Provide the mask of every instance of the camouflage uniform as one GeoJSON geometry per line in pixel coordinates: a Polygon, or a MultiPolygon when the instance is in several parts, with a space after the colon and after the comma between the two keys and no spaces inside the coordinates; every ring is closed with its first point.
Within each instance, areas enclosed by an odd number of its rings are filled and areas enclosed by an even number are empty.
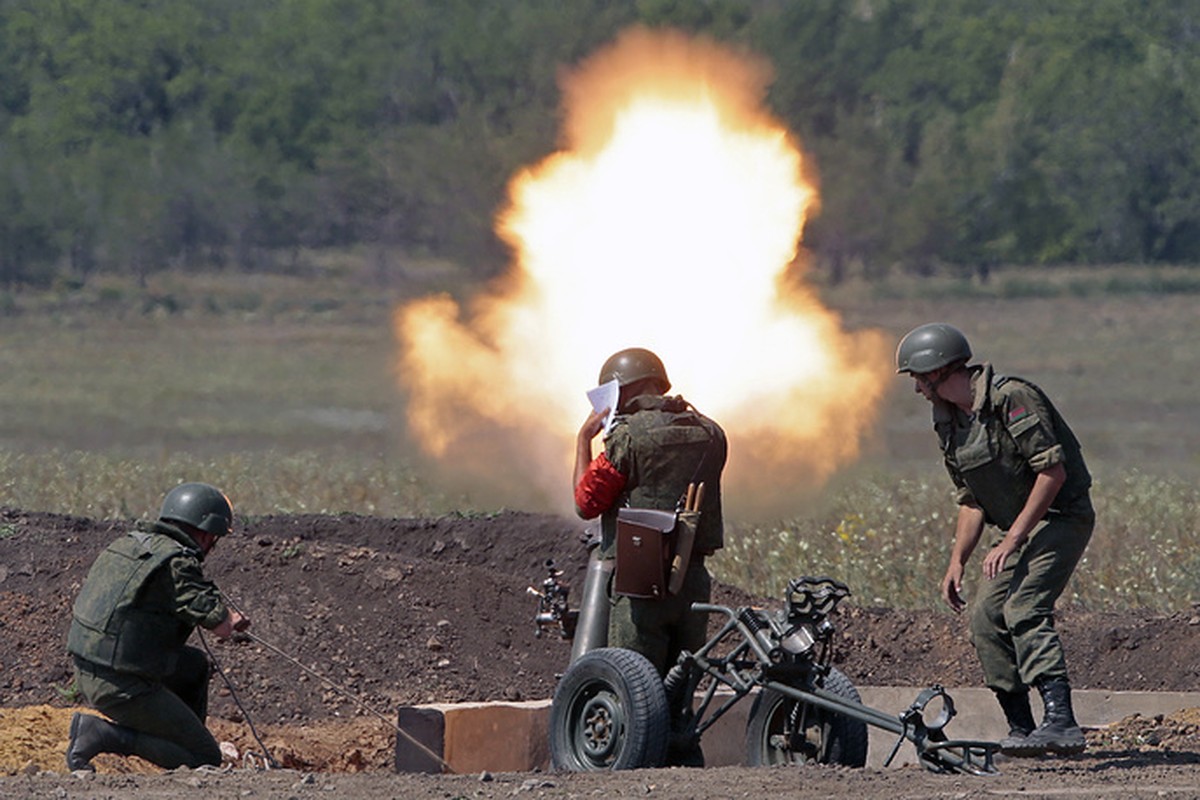
{"type": "Polygon", "coordinates": [[[111,543],[97,558],[76,601],[68,637],[68,649],[74,658],[77,684],[87,702],[120,725],[133,730],[131,753],[165,768],[221,764],[218,744],[205,726],[209,672],[207,654],[184,644],[196,627],[212,628],[220,624],[229,613],[215,585],[202,575],[200,550],[192,539],[174,524],[162,521],[138,524],[135,530],[111,543]]]}
{"type": "Polygon", "coordinates": [[[662,599],[614,598],[609,620],[609,646],[629,648],[645,655],[663,675],[675,662],[681,650],[697,651],[707,639],[707,615],[690,611],[692,602],[707,602],[711,597],[711,580],[703,559],[724,545],[720,479],[727,455],[726,435],[716,423],[692,409],[682,397],[647,394],[633,398],[616,418],[604,442],[606,459],[627,479],[619,501],[601,514],[603,557],[614,557],[617,510],[623,506],[674,511],[690,482],[704,482],[705,488],[691,563],[679,594],[662,599]]]}
{"type": "Polygon", "coordinates": [[[1054,623],[1053,608],[1080,559],[1093,531],[1094,515],[1089,495],[1091,480],[1077,439],[1045,394],[1032,384],[1020,379],[995,375],[989,364],[971,367],[975,403],[970,415],[946,403],[934,404],[934,422],[947,468],[956,487],[958,503],[977,503],[995,529],[987,542],[988,549],[997,545],[1023,508],[1039,471],[1063,462],[1067,477],[1044,519],[1034,528],[1025,544],[1008,559],[1002,572],[980,587],[971,618],[971,636],[989,687],[1002,692],[1017,692],[1042,680],[1068,677],[1064,654],[1054,623]]]}

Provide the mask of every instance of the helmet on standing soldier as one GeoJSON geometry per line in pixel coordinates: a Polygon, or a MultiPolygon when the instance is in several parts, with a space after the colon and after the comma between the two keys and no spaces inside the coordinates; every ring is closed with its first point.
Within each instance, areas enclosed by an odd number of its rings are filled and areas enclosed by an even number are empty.
{"type": "Polygon", "coordinates": [[[653,378],[658,381],[661,394],[669,391],[671,384],[663,364],[657,355],[645,348],[629,348],[616,352],[606,360],[600,371],[598,383],[603,384],[615,379],[621,387],[646,378],[653,378]]]}
{"type": "Polygon", "coordinates": [[[969,360],[972,355],[969,343],[963,333],[956,328],[946,323],[929,323],[917,327],[904,336],[899,344],[896,355],[897,373],[922,374],[932,372],[945,366],[969,360]]]}
{"type": "Polygon", "coordinates": [[[223,492],[208,484],[191,482],[178,485],[166,495],[159,514],[160,520],[182,523],[218,537],[231,534],[233,526],[233,513],[232,504],[223,492]]]}

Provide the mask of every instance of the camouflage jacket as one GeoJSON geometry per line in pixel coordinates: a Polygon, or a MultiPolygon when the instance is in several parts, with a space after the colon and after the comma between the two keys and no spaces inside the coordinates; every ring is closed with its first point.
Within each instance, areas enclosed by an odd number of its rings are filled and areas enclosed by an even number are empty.
{"type": "Polygon", "coordinates": [[[96,559],[75,602],[67,641],[68,651],[82,660],[157,681],[173,670],[180,650],[197,625],[209,629],[221,623],[228,613],[216,586],[202,575],[202,553],[192,539],[176,526],[161,521],[152,523],[139,523],[136,529],[112,542],[96,559]]]}
{"type": "Polygon", "coordinates": [[[970,414],[943,402],[934,405],[933,419],[947,469],[957,489],[957,499],[960,504],[975,502],[983,509],[988,522],[1006,531],[1022,510],[1031,491],[1037,473],[1061,462],[1066,468],[1066,481],[1051,505],[1051,510],[1066,514],[1092,514],[1089,493],[1091,481],[1077,438],[1042,390],[1024,379],[995,375],[990,364],[973,366],[974,405],[970,414]]]}
{"type": "Polygon", "coordinates": [[[611,558],[615,547],[617,509],[623,506],[674,511],[686,493],[688,482],[704,483],[705,487],[694,552],[707,555],[723,546],[723,517],[720,480],[727,456],[727,442],[724,432],[717,423],[699,413],[681,397],[648,394],[633,398],[616,418],[604,441],[606,457],[627,480],[618,503],[602,514],[602,555],[611,558]]]}

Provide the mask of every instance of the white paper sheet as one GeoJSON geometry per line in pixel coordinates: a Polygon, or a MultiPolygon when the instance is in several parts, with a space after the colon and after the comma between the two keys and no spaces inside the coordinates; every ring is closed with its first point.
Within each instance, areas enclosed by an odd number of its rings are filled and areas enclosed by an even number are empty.
{"type": "Polygon", "coordinates": [[[588,399],[595,412],[600,412],[607,408],[609,412],[605,420],[603,432],[607,435],[614,419],[620,391],[619,382],[616,378],[597,386],[587,392],[588,399]]]}

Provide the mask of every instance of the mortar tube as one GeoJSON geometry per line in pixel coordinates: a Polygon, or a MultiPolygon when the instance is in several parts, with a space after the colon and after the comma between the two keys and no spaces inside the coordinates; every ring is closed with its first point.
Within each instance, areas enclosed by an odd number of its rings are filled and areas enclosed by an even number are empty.
{"type": "Polygon", "coordinates": [[[591,547],[581,603],[574,636],[570,661],[573,663],[588,651],[607,646],[610,605],[608,590],[615,562],[610,559],[601,559],[598,543],[591,547]]]}

